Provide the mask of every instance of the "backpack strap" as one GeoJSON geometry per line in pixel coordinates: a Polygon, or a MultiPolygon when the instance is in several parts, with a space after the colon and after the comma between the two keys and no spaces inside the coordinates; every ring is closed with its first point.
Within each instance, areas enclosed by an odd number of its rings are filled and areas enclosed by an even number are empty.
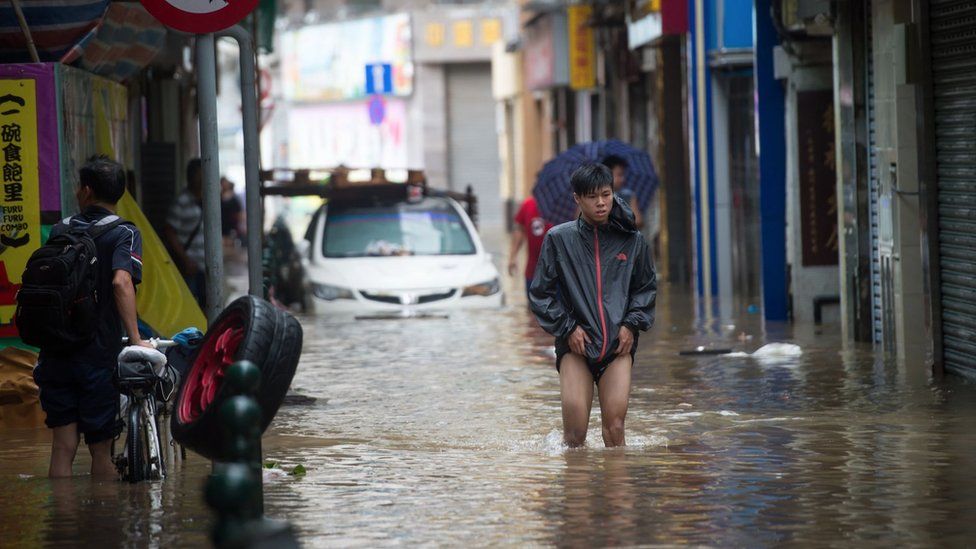
{"type": "Polygon", "coordinates": [[[88,226],[85,231],[91,238],[96,239],[103,234],[116,227],[123,224],[128,223],[125,219],[113,214],[111,214],[102,218],[88,226]]]}

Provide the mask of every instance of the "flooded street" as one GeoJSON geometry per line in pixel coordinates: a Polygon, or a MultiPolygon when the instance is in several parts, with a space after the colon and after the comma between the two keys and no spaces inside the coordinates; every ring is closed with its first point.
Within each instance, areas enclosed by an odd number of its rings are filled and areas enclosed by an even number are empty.
{"type": "MultiPolygon", "coordinates": [[[[890,543],[902,546],[965,546],[976,532],[976,430],[976,389],[957,379],[931,385],[865,350],[839,350],[839,336],[817,334],[810,328],[759,334],[755,314],[736,323],[698,324],[685,300],[663,295],[655,328],[641,339],[627,425],[627,449],[603,450],[598,405],[594,404],[587,449],[565,450],[561,443],[558,379],[552,366],[551,339],[539,330],[518,296],[502,311],[452,313],[448,319],[372,320],[305,318],[305,352],[292,389],[316,401],[283,407],[265,440],[265,456],[287,470],[302,463],[308,475],[268,480],[265,491],[267,515],[292,521],[306,546],[439,545],[443,546],[700,544],[735,545],[890,543]],[[678,355],[679,351],[703,345],[752,351],[770,341],[793,341],[805,350],[798,359],[678,355]]],[[[210,464],[193,455],[162,483],[131,486],[118,483],[93,483],[85,476],[54,484],[45,479],[48,433],[41,431],[0,431],[0,544],[4,546],[197,546],[204,545],[211,518],[199,490],[210,464]]],[[[75,471],[87,469],[87,455],[81,455],[75,471]]]]}

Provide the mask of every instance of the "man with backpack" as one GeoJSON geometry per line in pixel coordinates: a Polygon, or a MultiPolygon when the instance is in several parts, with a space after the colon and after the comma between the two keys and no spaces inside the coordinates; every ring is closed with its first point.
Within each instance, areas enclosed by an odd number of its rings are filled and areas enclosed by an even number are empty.
{"type": "Polygon", "coordinates": [[[40,390],[40,402],[46,414],[46,424],[54,431],[49,477],[68,477],[73,473],[71,467],[82,433],[92,457],[91,474],[96,479],[118,478],[111,456],[111,442],[122,430],[119,414],[119,392],[112,381],[124,334],[129,337],[130,344],[148,346],[138,332],[135,287],[141,280],[141,235],[136,227],[115,215],[116,204],[124,193],[126,177],[122,166],[104,156],[89,158],[80,170],[76,195],[80,213],[55,225],[46,244],[37,250],[28,261],[18,299],[17,322],[23,341],[41,347],[34,378],[40,390]]]}

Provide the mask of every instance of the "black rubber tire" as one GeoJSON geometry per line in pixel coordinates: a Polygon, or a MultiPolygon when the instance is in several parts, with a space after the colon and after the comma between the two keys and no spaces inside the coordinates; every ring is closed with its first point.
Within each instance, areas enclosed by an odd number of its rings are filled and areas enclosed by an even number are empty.
{"type": "Polygon", "coordinates": [[[144,445],[142,438],[144,434],[141,428],[140,407],[136,401],[131,400],[129,406],[128,421],[126,439],[127,458],[126,465],[126,480],[132,483],[143,481],[146,473],[146,459],[144,445]]]}
{"type": "MultiPolygon", "coordinates": [[[[266,429],[281,403],[294,374],[301,345],[301,327],[296,320],[264,300],[250,296],[243,296],[232,303],[216,318],[199,349],[204,349],[232,323],[241,323],[245,333],[234,357],[235,360],[250,360],[262,371],[262,379],[257,398],[262,410],[262,431],[266,429]]],[[[180,388],[171,419],[171,427],[174,439],[181,444],[203,456],[212,459],[222,459],[225,438],[217,418],[217,413],[222,403],[231,396],[224,386],[218,388],[213,400],[196,419],[188,422],[182,422],[180,411],[185,395],[186,384],[182,384],[180,388]]]]}
{"type": "Polygon", "coordinates": [[[281,405],[295,375],[302,351],[303,339],[303,330],[301,324],[292,315],[285,311],[279,310],[280,342],[276,353],[268,359],[273,368],[262,368],[262,383],[258,395],[258,401],[263,411],[262,433],[266,430],[272,421],[281,405]]]}

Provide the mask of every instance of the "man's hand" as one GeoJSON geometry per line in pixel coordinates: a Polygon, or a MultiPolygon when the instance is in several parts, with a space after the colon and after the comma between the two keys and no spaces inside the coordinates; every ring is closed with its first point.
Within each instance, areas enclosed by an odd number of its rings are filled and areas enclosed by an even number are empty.
{"type": "Polygon", "coordinates": [[[625,326],[621,326],[619,331],[618,338],[619,343],[616,352],[617,355],[622,355],[630,353],[634,342],[634,335],[632,331],[625,326]]]}
{"type": "Polygon", "coordinates": [[[590,338],[580,326],[577,326],[568,339],[569,347],[572,352],[585,357],[586,356],[585,345],[591,342],[590,338]]]}
{"type": "Polygon", "coordinates": [[[517,262],[513,260],[509,262],[507,268],[508,268],[508,272],[510,276],[515,276],[517,272],[517,262]]]}
{"type": "Polygon", "coordinates": [[[129,345],[139,346],[149,348],[155,349],[156,347],[150,342],[146,340],[141,339],[135,340],[130,339],[129,345]]]}

